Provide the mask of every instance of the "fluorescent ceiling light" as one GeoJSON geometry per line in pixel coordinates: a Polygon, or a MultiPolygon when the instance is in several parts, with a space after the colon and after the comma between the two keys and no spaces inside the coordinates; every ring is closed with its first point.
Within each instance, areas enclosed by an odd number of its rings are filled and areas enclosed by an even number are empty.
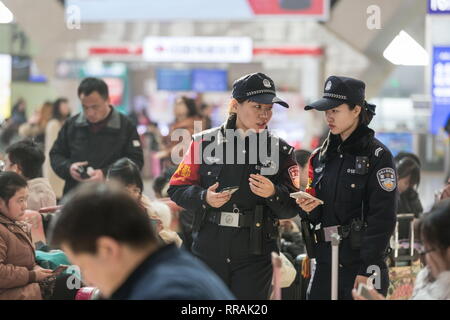
{"type": "Polygon", "coordinates": [[[5,23],[5,24],[13,22],[13,19],[14,17],[11,11],[0,1],[0,23],[5,23]]]}
{"type": "Polygon", "coordinates": [[[402,30],[392,41],[388,46],[383,53],[383,56],[392,63],[396,65],[423,66],[428,65],[429,61],[429,56],[425,49],[410,36],[409,34],[402,30]]]}

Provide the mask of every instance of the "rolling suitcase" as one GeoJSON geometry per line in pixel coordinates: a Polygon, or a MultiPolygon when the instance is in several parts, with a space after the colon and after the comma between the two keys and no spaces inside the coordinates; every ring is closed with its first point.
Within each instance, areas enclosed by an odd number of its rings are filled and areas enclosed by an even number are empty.
{"type": "Polygon", "coordinates": [[[414,224],[414,214],[397,214],[397,222],[394,234],[392,238],[392,245],[394,249],[391,255],[392,266],[389,270],[389,276],[390,284],[387,298],[391,300],[407,300],[412,296],[415,280],[420,269],[420,262],[414,249],[415,245],[414,224]],[[403,226],[409,226],[409,239],[399,239],[399,228],[403,226]]]}

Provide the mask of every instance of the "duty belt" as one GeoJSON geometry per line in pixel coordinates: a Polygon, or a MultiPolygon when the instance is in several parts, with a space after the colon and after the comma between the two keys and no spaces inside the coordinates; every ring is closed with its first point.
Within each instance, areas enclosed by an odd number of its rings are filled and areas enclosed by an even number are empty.
{"type": "Polygon", "coordinates": [[[318,230],[314,230],[315,239],[317,243],[324,242],[331,242],[331,236],[332,234],[337,232],[341,238],[341,239],[345,239],[349,237],[351,229],[351,225],[347,225],[343,226],[338,225],[336,226],[324,227],[318,230]]]}
{"type": "Polygon", "coordinates": [[[226,227],[243,228],[248,228],[252,226],[253,220],[253,216],[252,211],[249,211],[245,214],[236,211],[234,212],[209,211],[207,215],[207,221],[217,225],[226,227]]]}

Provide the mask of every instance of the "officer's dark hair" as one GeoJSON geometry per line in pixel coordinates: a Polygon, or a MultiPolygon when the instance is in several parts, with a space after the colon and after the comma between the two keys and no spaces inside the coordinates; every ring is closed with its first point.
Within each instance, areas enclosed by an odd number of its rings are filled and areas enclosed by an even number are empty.
{"type": "Polygon", "coordinates": [[[9,172],[0,172],[0,198],[4,201],[6,206],[8,207],[9,200],[15,195],[18,190],[22,189],[27,187],[27,181],[23,177],[16,173],[8,171],[9,172]]]}
{"type": "Polygon", "coordinates": [[[416,188],[419,186],[420,182],[420,166],[413,158],[407,157],[402,158],[397,164],[397,166],[398,178],[401,179],[405,178],[409,176],[410,178],[410,186],[416,188]]]}
{"type": "Polygon", "coordinates": [[[228,109],[228,114],[231,115],[236,113],[232,111],[232,106],[233,108],[234,103],[233,99],[237,101],[240,104],[244,103],[246,101],[252,101],[251,99],[245,98],[234,98],[229,102],[228,109]]]}
{"type": "Polygon", "coordinates": [[[446,199],[438,203],[427,213],[422,216],[419,221],[419,227],[421,239],[429,244],[432,248],[444,250],[450,247],[450,199],[446,199]]]}
{"type": "Polygon", "coordinates": [[[63,98],[58,98],[53,104],[52,114],[52,118],[62,121],[63,120],[67,117],[66,116],[62,114],[60,108],[62,103],[68,103],[68,100],[69,99],[61,97],[63,98]]]}
{"type": "Polygon", "coordinates": [[[187,117],[193,117],[198,116],[200,115],[195,100],[187,97],[185,96],[181,96],[181,97],[177,99],[177,103],[183,103],[187,107],[188,113],[187,117]]]}
{"type": "Polygon", "coordinates": [[[394,161],[398,164],[401,160],[407,157],[411,158],[415,161],[416,161],[420,168],[421,166],[421,162],[419,158],[416,154],[408,152],[405,152],[401,151],[394,157],[394,161]]]}
{"type": "Polygon", "coordinates": [[[90,95],[91,93],[96,92],[106,101],[109,97],[109,91],[106,82],[101,79],[97,78],[89,77],[84,79],[83,79],[78,88],[78,96],[79,98],[82,94],[86,96],[90,95]]]}
{"type": "Polygon", "coordinates": [[[137,186],[141,190],[141,194],[143,192],[144,184],[138,167],[133,161],[128,158],[121,158],[112,164],[109,168],[107,174],[107,179],[115,179],[119,181],[126,186],[133,185],[137,186]]]}
{"type": "Polygon", "coordinates": [[[36,143],[32,140],[26,139],[27,140],[22,140],[10,145],[5,151],[11,163],[18,165],[23,175],[27,180],[42,177],[42,166],[45,160],[45,155],[43,151],[41,146],[36,143]]]}
{"type": "MultiPolygon", "coordinates": [[[[359,124],[368,126],[372,120],[374,115],[367,107],[367,103],[365,101],[364,106],[359,106],[361,107],[361,111],[359,115],[359,124]]],[[[356,104],[348,103],[346,104],[348,105],[350,110],[354,110],[355,109],[357,105],[356,104]]]]}
{"type": "Polygon", "coordinates": [[[156,235],[152,228],[151,223],[146,212],[135,199],[121,189],[112,187],[103,183],[83,183],[68,195],[64,201],[61,211],[51,224],[49,237],[51,246],[60,248],[61,244],[67,245],[75,253],[84,253],[95,254],[97,250],[97,240],[104,236],[109,237],[120,243],[139,249],[158,242],[156,235]]]}
{"type": "Polygon", "coordinates": [[[299,166],[303,168],[308,165],[309,158],[311,157],[311,153],[310,151],[301,149],[302,150],[295,150],[294,152],[295,158],[299,166]]]}

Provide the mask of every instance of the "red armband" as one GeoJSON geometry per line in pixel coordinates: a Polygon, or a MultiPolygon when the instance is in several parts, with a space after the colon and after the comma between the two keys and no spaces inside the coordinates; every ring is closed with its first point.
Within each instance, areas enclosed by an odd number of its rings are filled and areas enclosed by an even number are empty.
{"type": "Polygon", "coordinates": [[[199,156],[200,154],[199,150],[201,142],[199,141],[192,141],[190,146],[182,161],[173,175],[170,180],[170,185],[200,185],[200,180],[199,171],[201,159],[199,156]]]}

